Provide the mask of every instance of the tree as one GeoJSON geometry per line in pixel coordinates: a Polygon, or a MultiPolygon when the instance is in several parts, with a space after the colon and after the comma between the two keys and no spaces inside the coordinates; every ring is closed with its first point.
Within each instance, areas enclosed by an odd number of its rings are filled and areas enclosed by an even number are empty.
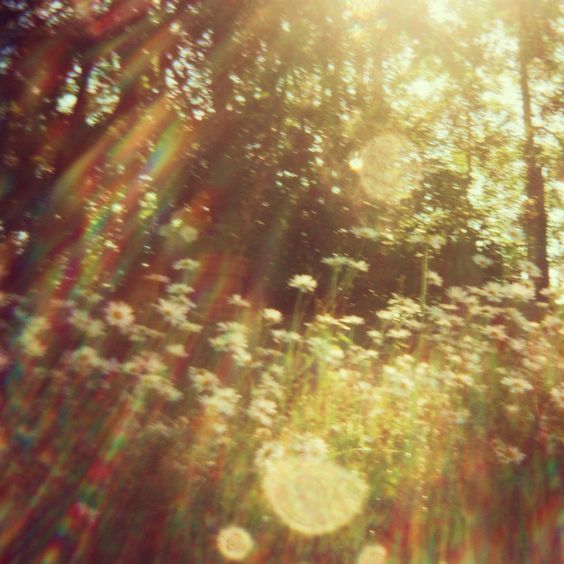
{"type": "Polygon", "coordinates": [[[536,280],[537,298],[541,297],[540,292],[549,286],[549,272],[547,248],[547,217],[545,201],[545,185],[540,157],[540,150],[535,138],[535,129],[533,124],[529,66],[535,54],[534,49],[542,39],[542,27],[547,25],[546,19],[540,20],[547,3],[534,3],[527,0],[520,0],[518,4],[518,46],[519,79],[523,108],[523,116],[525,135],[523,155],[526,165],[526,189],[527,199],[524,218],[527,240],[529,260],[539,269],[540,275],[536,280]]]}

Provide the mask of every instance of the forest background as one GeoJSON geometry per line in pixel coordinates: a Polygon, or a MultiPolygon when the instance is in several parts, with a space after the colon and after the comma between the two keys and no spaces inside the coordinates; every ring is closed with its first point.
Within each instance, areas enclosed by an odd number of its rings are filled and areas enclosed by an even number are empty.
{"type": "Polygon", "coordinates": [[[213,562],[225,559],[261,562],[508,562],[552,562],[562,551],[558,522],[561,504],[563,307],[562,14],[557,0],[62,0],[48,1],[0,0],[2,23],[0,51],[0,331],[1,419],[0,553],[11,562],[118,561],[213,562]]]}
{"type": "Polygon", "coordinates": [[[208,228],[208,246],[252,258],[251,286],[260,285],[278,303],[288,298],[284,280],[296,270],[312,271],[322,258],[338,251],[369,259],[371,272],[358,281],[360,294],[379,304],[394,291],[419,293],[418,250],[410,242],[417,236],[441,235],[446,243],[437,254],[435,268],[448,284],[471,284],[514,273],[524,258],[540,269],[537,292],[548,285],[549,263],[556,281],[561,267],[562,201],[561,174],[559,3],[555,2],[499,2],[307,2],[304,6],[288,2],[85,2],[5,3],[5,41],[2,50],[2,153],[4,161],[2,200],[4,236],[37,251],[10,269],[19,285],[62,256],[82,254],[94,262],[103,254],[114,254],[113,281],[137,275],[155,249],[155,234],[175,210],[207,198],[213,226],[208,228]],[[361,242],[349,230],[356,225],[374,228],[373,240],[361,242]],[[471,264],[474,254],[483,254],[493,262],[481,273],[471,264]]]}

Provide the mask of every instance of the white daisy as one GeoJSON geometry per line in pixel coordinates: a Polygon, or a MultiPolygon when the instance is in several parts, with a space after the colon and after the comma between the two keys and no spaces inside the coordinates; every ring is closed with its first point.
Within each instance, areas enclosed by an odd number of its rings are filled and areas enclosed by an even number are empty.
{"type": "Polygon", "coordinates": [[[180,358],[183,358],[188,356],[188,355],[183,345],[179,343],[174,343],[176,344],[170,344],[166,347],[166,351],[173,356],[180,358]]]}
{"type": "Polygon", "coordinates": [[[314,278],[306,274],[302,274],[293,276],[288,283],[289,287],[295,288],[304,293],[313,292],[317,287],[318,283],[314,278]]]}
{"type": "Polygon", "coordinates": [[[199,268],[200,262],[196,260],[189,258],[184,258],[186,259],[181,259],[177,261],[172,265],[175,270],[182,270],[193,271],[199,268]]]}
{"type": "Polygon", "coordinates": [[[265,308],[262,313],[262,316],[265,321],[271,323],[277,323],[281,322],[283,317],[281,312],[275,309],[271,308],[265,308]]]}
{"type": "Polygon", "coordinates": [[[485,268],[493,264],[493,261],[487,257],[481,254],[477,254],[472,257],[473,262],[478,266],[481,268],[485,268]]]}
{"type": "Polygon", "coordinates": [[[246,300],[239,294],[234,294],[229,297],[228,302],[229,304],[237,307],[246,308],[250,307],[250,302],[246,300]]]}
{"type": "Polygon", "coordinates": [[[134,321],[134,316],[132,308],[127,304],[121,301],[113,301],[108,304],[105,312],[106,320],[109,325],[124,328],[131,326],[134,321]]]}

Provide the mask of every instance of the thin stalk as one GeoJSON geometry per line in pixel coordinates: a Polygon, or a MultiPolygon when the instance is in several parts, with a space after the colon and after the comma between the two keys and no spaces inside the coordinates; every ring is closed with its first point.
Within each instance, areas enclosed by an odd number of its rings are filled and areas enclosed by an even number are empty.
{"type": "Polygon", "coordinates": [[[423,264],[421,285],[420,302],[422,311],[423,321],[425,321],[428,289],[428,281],[429,259],[429,246],[430,245],[426,244],[423,259],[423,264]]]}

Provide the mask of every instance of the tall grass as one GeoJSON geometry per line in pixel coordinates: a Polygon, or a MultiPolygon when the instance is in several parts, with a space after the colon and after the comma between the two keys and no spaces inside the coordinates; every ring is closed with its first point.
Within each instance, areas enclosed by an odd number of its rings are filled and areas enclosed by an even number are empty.
{"type": "Polygon", "coordinates": [[[3,353],[2,472],[4,479],[0,508],[5,524],[0,530],[0,552],[17,561],[221,562],[227,559],[254,562],[556,562],[562,547],[557,531],[562,487],[559,464],[563,453],[564,390],[562,354],[564,339],[562,296],[552,291],[548,304],[535,304],[533,285],[522,281],[491,282],[483,287],[449,288],[443,301],[433,303],[427,291],[428,267],[426,259],[421,300],[394,295],[385,309],[360,316],[339,313],[337,276],[344,276],[350,287],[358,262],[333,259],[329,296],[317,296],[317,314],[306,319],[303,305],[316,287],[296,285],[296,307],[290,317],[235,296],[220,320],[190,298],[198,264],[180,261],[175,280],[163,281],[152,303],[125,303],[92,290],[77,292],[70,300],[43,293],[33,297],[3,295],[3,307],[11,316],[3,353]],[[528,315],[534,308],[543,310],[541,317],[528,315]]]}

